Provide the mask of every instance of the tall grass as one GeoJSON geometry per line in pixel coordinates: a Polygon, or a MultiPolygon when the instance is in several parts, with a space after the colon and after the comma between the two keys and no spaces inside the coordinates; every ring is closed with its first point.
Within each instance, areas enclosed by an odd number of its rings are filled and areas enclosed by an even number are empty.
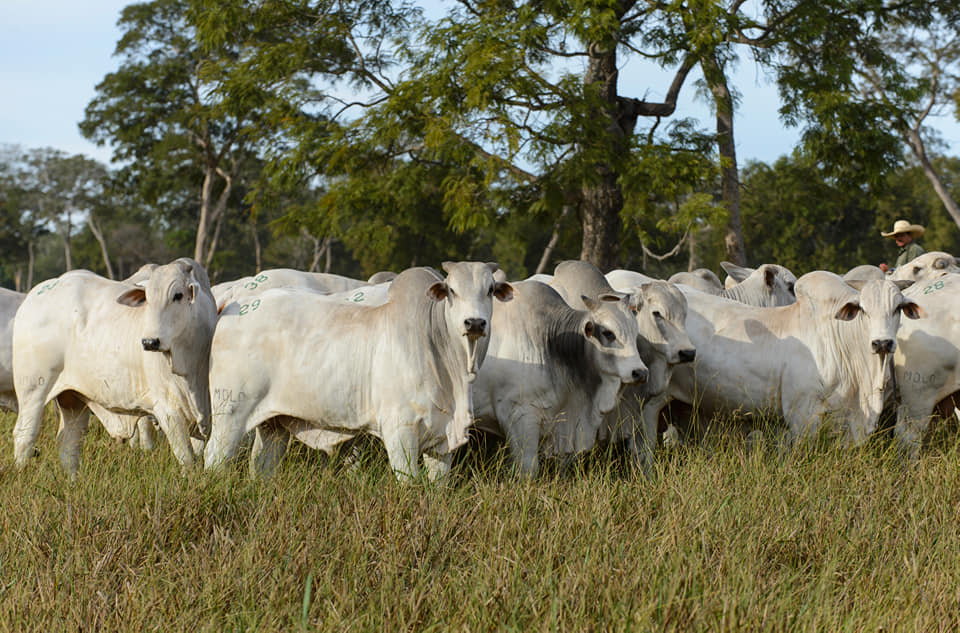
{"type": "Polygon", "coordinates": [[[38,456],[22,473],[13,468],[10,434],[15,416],[0,417],[0,630],[401,631],[493,630],[738,631],[943,631],[960,629],[960,452],[951,434],[927,449],[919,463],[905,468],[883,438],[852,452],[823,441],[782,455],[772,446],[751,451],[734,434],[716,434],[693,446],[659,457],[656,475],[644,480],[600,452],[570,469],[549,469],[534,482],[517,482],[497,454],[463,459],[448,486],[397,485],[380,451],[370,442],[359,464],[329,464],[308,450],[293,450],[271,479],[250,481],[243,463],[217,474],[190,472],[184,477],[165,445],[149,454],[115,443],[94,425],[85,444],[80,479],[71,485],[58,464],[53,438],[55,422],[48,417],[38,456]]]}

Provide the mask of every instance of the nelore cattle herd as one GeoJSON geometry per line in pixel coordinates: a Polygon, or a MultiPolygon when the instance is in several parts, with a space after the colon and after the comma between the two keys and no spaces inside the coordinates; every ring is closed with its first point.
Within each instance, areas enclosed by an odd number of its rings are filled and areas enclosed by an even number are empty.
{"type": "Polygon", "coordinates": [[[56,402],[60,423],[57,440],[61,463],[71,476],[78,475],[82,442],[92,412],[111,436],[150,446],[159,427],[180,463],[215,469],[238,454],[244,436],[253,431],[250,471],[261,476],[275,469],[292,439],[328,453],[364,432],[382,439],[397,479],[443,478],[472,426],[504,437],[516,470],[534,476],[544,456],[567,458],[608,442],[624,443],[638,466],[648,473],[655,457],[661,413],[669,403],[683,404],[703,419],[726,411],[780,417],[794,443],[812,437],[827,423],[850,445],[860,445],[875,431],[884,405],[896,408],[895,439],[906,459],[916,459],[932,415],[953,412],[960,383],[960,270],[953,256],[934,251],[886,275],[873,266],[860,266],[842,275],[820,270],[797,277],[773,263],[750,269],[725,264],[726,288],[714,273],[704,269],[659,280],[625,269],[606,274],[584,261],[563,261],[552,274],[508,282],[495,263],[444,262],[442,272],[422,267],[360,280],[280,268],[212,287],[204,268],[186,257],[165,265],[147,265],[125,281],[111,281],[88,271],[72,271],[38,284],[28,294],[0,291],[0,406],[19,411],[13,434],[15,463],[23,468],[34,453],[46,405],[56,402]]]}

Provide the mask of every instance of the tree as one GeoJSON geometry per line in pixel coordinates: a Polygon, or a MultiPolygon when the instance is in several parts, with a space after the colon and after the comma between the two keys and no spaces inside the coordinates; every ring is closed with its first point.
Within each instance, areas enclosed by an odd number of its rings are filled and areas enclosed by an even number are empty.
{"type": "Polygon", "coordinates": [[[243,41],[225,37],[219,46],[200,48],[190,19],[192,3],[188,0],[155,0],[126,6],[118,23],[124,33],[114,52],[123,59],[118,71],[108,74],[97,87],[97,95],[88,106],[80,128],[84,135],[102,144],[108,142],[114,147],[114,160],[125,165],[147,203],[158,204],[183,187],[195,187],[197,201],[193,257],[209,267],[217,247],[219,235],[239,172],[252,149],[247,140],[248,130],[258,124],[264,95],[254,84],[247,84],[248,91],[223,97],[213,89],[238,67],[243,41]]]}

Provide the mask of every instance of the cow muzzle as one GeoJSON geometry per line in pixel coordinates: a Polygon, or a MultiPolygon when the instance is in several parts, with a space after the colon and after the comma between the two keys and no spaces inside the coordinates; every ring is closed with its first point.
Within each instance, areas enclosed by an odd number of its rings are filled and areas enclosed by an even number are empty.
{"type": "Polygon", "coordinates": [[[678,357],[680,363],[684,363],[693,362],[696,357],[696,349],[691,348],[689,349],[682,349],[678,351],[678,357]]]}
{"type": "Polygon", "coordinates": [[[487,321],[483,318],[469,318],[464,320],[465,331],[465,335],[471,337],[477,337],[486,336],[487,321]]]}
{"type": "Polygon", "coordinates": [[[873,352],[879,354],[886,354],[894,352],[896,344],[894,339],[876,339],[871,342],[873,352]]]}
{"type": "Polygon", "coordinates": [[[159,338],[143,338],[141,341],[142,346],[145,351],[160,351],[160,342],[159,338]]]}

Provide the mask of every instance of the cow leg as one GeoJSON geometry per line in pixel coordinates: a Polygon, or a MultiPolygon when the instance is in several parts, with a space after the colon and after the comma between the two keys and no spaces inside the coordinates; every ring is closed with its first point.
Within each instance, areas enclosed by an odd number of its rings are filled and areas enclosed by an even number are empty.
{"type": "Polygon", "coordinates": [[[658,428],[661,411],[665,403],[665,398],[657,397],[641,405],[641,421],[634,423],[632,436],[629,441],[629,447],[636,463],[641,469],[645,476],[649,478],[652,474],[655,457],[655,453],[658,442],[658,428]]]}
{"type": "Polygon", "coordinates": [[[275,420],[270,420],[257,426],[250,459],[250,476],[254,478],[269,476],[273,473],[287,449],[290,438],[290,432],[275,420]]]}
{"type": "Polygon", "coordinates": [[[517,407],[498,419],[507,421],[506,425],[501,425],[505,433],[514,466],[523,478],[531,478],[537,475],[539,464],[539,424],[535,415],[517,407]]]}
{"type": "Polygon", "coordinates": [[[59,395],[56,400],[59,413],[59,427],[57,437],[57,442],[61,464],[71,479],[76,479],[80,465],[80,450],[89,425],[89,413],[85,404],[75,393],[65,392],[59,395]]]}
{"type": "Polygon", "coordinates": [[[204,465],[207,470],[218,468],[225,462],[235,457],[239,449],[247,428],[246,423],[246,418],[241,418],[228,415],[214,414],[212,427],[204,451],[204,465]]]}
{"type": "Polygon", "coordinates": [[[903,402],[898,408],[894,433],[903,461],[916,461],[919,457],[924,437],[932,416],[931,411],[932,407],[926,407],[918,406],[914,403],[903,402]]]}
{"type": "Polygon", "coordinates": [[[155,449],[157,436],[152,416],[143,416],[138,419],[135,432],[131,439],[131,445],[138,445],[143,451],[151,451],[155,449]]]}
{"type": "Polygon", "coordinates": [[[438,482],[444,480],[448,475],[451,468],[453,453],[448,453],[435,457],[425,453],[422,457],[427,479],[432,482],[438,482]]]}
{"type": "Polygon", "coordinates": [[[185,420],[178,414],[170,414],[164,411],[156,411],[155,416],[167,440],[174,455],[184,469],[196,465],[196,460],[185,420]]]}
{"type": "Polygon", "coordinates": [[[22,402],[13,432],[15,462],[18,468],[23,468],[29,458],[34,454],[33,450],[40,433],[44,409],[44,403],[42,399],[32,399],[28,402],[22,402]]]}
{"type": "Polygon", "coordinates": [[[411,483],[419,477],[419,471],[418,460],[420,455],[419,446],[419,437],[416,423],[411,424],[395,423],[381,425],[383,440],[387,451],[389,462],[398,480],[404,483],[411,483]]]}

